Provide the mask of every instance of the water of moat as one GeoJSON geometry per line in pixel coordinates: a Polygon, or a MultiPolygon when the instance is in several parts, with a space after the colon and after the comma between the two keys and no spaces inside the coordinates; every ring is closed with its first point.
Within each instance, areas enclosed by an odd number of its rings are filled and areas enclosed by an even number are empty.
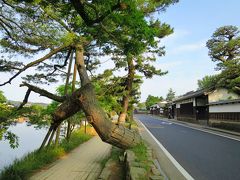
{"type": "Polygon", "coordinates": [[[43,128],[39,129],[40,128],[35,128],[34,125],[29,125],[28,123],[24,122],[22,123],[16,123],[16,124],[9,127],[8,131],[10,131],[17,135],[19,138],[19,145],[16,149],[12,149],[9,144],[8,141],[0,141],[0,171],[6,166],[12,163],[16,158],[20,158],[22,157],[29,152],[31,152],[39,147],[48,129],[47,128],[43,128]]]}

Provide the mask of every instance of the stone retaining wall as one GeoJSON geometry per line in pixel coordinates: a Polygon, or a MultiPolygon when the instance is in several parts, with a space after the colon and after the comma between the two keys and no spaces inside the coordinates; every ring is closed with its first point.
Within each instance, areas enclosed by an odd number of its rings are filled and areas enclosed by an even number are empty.
{"type": "Polygon", "coordinates": [[[147,151],[148,162],[139,162],[136,157],[133,151],[129,150],[126,150],[125,153],[125,157],[126,175],[126,180],[165,180],[166,178],[160,174],[161,170],[157,168],[156,161],[158,160],[154,159],[153,158],[152,149],[148,148],[147,151]]]}

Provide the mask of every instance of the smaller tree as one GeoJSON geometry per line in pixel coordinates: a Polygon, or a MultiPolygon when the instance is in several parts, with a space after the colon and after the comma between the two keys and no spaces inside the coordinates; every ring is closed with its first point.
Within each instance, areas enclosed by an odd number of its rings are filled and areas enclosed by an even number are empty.
{"type": "Polygon", "coordinates": [[[5,140],[3,141],[8,141],[11,148],[14,148],[18,147],[18,138],[15,134],[10,131],[9,132],[9,128],[12,122],[12,120],[10,120],[10,116],[12,116],[13,112],[12,108],[10,108],[7,104],[3,103],[7,101],[7,100],[5,96],[4,96],[2,91],[0,91],[0,141],[5,140]]]}
{"type": "Polygon", "coordinates": [[[6,102],[7,99],[6,98],[3,93],[4,92],[0,90],[0,103],[2,103],[6,102]]]}
{"type": "Polygon", "coordinates": [[[149,107],[155,104],[158,103],[158,102],[163,100],[163,97],[160,97],[149,95],[148,96],[145,103],[146,105],[147,110],[148,110],[151,108],[149,107]]]}
{"type": "Polygon", "coordinates": [[[140,102],[137,104],[137,108],[141,109],[145,109],[146,107],[145,102],[140,102]]]}
{"type": "Polygon", "coordinates": [[[9,115],[11,114],[11,110],[5,103],[7,100],[3,93],[4,92],[0,90],[0,123],[3,121],[7,120],[9,115]]]}
{"type": "Polygon", "coordinates": [[[240,64],[238,65],[234,65],[230,66],[221,72],[217,77],[217,81],[216,86],[219,87],[223,87],[238,94],[240,94],[240,64]]]}
{"type": "Polygon", "coordinates": [[[168,91],[168,92],[166,96],[166,101],[172,101],[175,97],[175,93],[172,89],[171,87],[168,91]]]}
{"type": "Polygon", "coordinates": [[[209,89],[215,87],[217,83],[218,79],[218,75],[208,75],[202,78],[203,79],[198,80],[198,87],[199,91],[201,89],[209,89]]]}
{"type": "Polygon", "coordinates": [[[240,32],[238,27],[234,26],[224,26],[217,29],[213,34],[211,39],[207,41],[207,46],[209,50],[209,55],[213,61],[218,62],[217,66],[217,70],[221,70],[221,72],[217,75],[205,76],[202,80],[198,80],[199,89],[207,88],[218,88],[222,87],[240,94],[240,32]]]}
{"type": "Polygon", "coordinates": [[[213,34],[211,39],[207,41],[207,46],[209,50],[209,55],[213,62],[214,61],[218,62],[216,70],[220,70],[224,69],[230,64],[239,64],[240,52],[240,32],[237,26],[224,26],[219,28],[213,33],[213,34]]]}

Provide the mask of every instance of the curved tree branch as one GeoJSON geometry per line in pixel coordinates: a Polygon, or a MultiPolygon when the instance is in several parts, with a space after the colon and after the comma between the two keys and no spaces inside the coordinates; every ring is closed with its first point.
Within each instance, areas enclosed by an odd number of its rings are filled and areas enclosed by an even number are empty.
{"type": "Polygon", "coordinates": [[[44,11],[44,13],[48,13],[47,14],[50,18],[54,20],[58,23],[66,30],[71,33],[72,31],[68,25],[66,24],[65,24],[64,20],[63,22],[60,18],[56,18],[58,17],[53,15],[55,14],[49,13],[46,11],[44,11]]]}
{"type": "Polygon", "coordinates": [[[120,0],[116,1],[118,2],[110,8],[100,16],[98,16],[95,19],[91,19],[86,11],[86,10],[85,6],[92,7],[92,8],[95,12],[98,15],[98,12],[96,12],[96,9],[91,6],[94,6],[89,3],[84,2],[79,0],[70,0],[70,1],[75,9],[87,25],[90,26],[94,25],[94,24],[102,22],[109,14],[114,11],[122,7],[121,6],[120,0]]]}
{"type": "MultiPolygon", "coordinates": [[[[28,86],[28,91],[32,91],[41,95],[42,96],[43,96],[58,102],[64,102],[62,101],[66,100],[66,96],[58,96],[47,91],[38,87],[31,85],[25,82],[24,81],[21,85],[20,83],[20,87],[26,86],[27,88],[28,86]]],[[[27,96],[27,93],[26,94],[27,96]]],[[[25,97],[26,99],[26,96],[25,97]]]]}
{"type": "Polygon", "coordinates": [[[72,50],[71,48],[68,52],[63,65],[54,64],[56,65],[54,65],[54,69],[58,70],[56,69],[58,68],[62,68],[66,66],[67,64],[67,62],[71,54],[72,50]]]}
{"type": "MultiPolygon", "coordinates": [[[[66,66],[67,64],[67,62],[71,54],[72,50],[71,48],[68,52],[67,56],[66,57],[63,65],[60,65],[56,64],[52,67],[54,67],[54,70],[50,73],[47,74],[47,76],[50,76],[54,74],[57,70],[60,71],[61,71],[61,70],[57,68],[62,68],[66,66]]],[[[65,71],[64,73],[66,73],[65,71]]]]}
{"type": "Polygon", "coordinates": [[[0,15],[2,18],[2,22],[3,20],[8,21],[3,23],[6,24],[10,29],[10,25],[12,29],[13,27],[9,24],[12,23],[13,24],[17,27],[25,34],[31,35],[27,33],[19,24],[12,20],[8,18],[1,14],[0,15]]]}
{"type": "Polygon", "coordinates": [[[23,107],[28,101],[29,96],[31,92],[31,89],[28,89],[26,93],[23,101],[17,109],[18,110],[22,109],[23,107]]]}
{"type": "Polygon", "coordinates": [[[31,62],[26,65],[14,75],[7,81],[1,84],[0,85],[1,86],[8,84],[8,83],[11,84],[11,81],[14,79],[23,72],[29,68],[34,66],[42,62],[51,57],[55,54],[59,52],[65,48],[67,47],[64,45],[62,46],[61,46],[53,50],[43,57],[34,61],[31,62]]]}
{"type": "Polygon", "coordinates": [[[83,46],[81,45],[77,45],[76,48],[76,62],[75,60],[77,68],[81,81],[81,85],[83,86],[88,83],[90,83],[90,80],[86,70],[84,59],[84,53],[83,46]]]}

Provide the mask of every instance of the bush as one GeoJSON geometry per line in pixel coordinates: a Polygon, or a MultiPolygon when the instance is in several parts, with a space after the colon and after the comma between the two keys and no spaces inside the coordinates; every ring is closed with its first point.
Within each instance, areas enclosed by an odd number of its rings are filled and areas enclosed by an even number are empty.
{"type": "Polygon", "coordinates": [[[147,153],[147,149],[146,145],[142,142],[140,143],[131,149],[134,153],[135,154],[137,159],[136,160],[140,162],[147,162],[148,160],[147,153]]]}
{"type": "Polygon", "coordinates": [[[141,163],[142,163],[143,166],[142,166],[148,173],[150,170],[150,163],[148,155],[147,148],[146,144],[143,142],[140,143],[131,149],[134,153],[136,157],[135,161],[141,163]]]}

